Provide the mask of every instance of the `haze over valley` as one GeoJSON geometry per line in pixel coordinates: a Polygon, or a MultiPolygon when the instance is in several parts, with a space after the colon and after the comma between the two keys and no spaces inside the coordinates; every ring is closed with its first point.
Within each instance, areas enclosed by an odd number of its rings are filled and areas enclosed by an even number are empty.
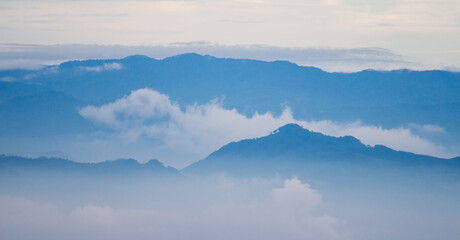
{"type": "Polygon", "coordinates": [[[0,0],[0,240],[106,240],[194,240],[460,240],[460,18],[460,1],[456,0],[292,0],[286,1],[264,0],[163,0],[159,1],[127,0],[0,0]]]}

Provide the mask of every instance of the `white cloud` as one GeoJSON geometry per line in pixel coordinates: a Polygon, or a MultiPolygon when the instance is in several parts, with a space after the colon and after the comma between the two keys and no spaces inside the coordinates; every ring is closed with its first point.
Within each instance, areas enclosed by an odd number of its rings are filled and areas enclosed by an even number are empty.
{"type": "MultiPolygon", "coordinates": [[[[252,138],[267,135],[273,130],[283,125],[294,121],[288,108],[280,116],[274,117],[271,113],[257,114],[251,117],[247,117],[239,113],[234,109],[224,109],[219,102],[213,101],[207,104],[186,106],[183,112],[177,104],[171,102],[167,96],[151,89],[142,89],[133,92],[127,96],[114,102],[99,107],[89,106],[80,110],[80,114],[84,117],[114,128],[119,131],[119,137],[128,141],[136,141],[143,138],[157,139],[171,152],[188,152],[182,156],[187,156],[195,161],[201,159],[211,152],[230,142],[248,138],[252,138]]],[[[168,162],[168,156],[161,156],[162,161],[168,162]]]]}
{"type": "MultiPolygon", "coordinates": [[[[258,114],[248,117],[240,113],[235,109],[226,109],[217,101],[213,101],[207,104],[186,106],[182,111],[178,104],[171,102],[167,96],[150,89],[140,89],[118,100],[98,107],[94,106],[88,106],[80,110],[80,114],[84,117],[113,128],[117,133],[119,140],[130,144],[141,142],[146,139],[155,139],[155,144],[150,144],[150,149],[156,148],[155,152],[159,158],[167,164],[181,168],[204,157],[229,142],[268,135],[274,130],[288,123],[296,123],[308,129],[326,134],[326,135],[339,136],[351,135],[359,139],[364,143],[370,145],[381,144],[397,150],[401,150],[430,155],[445,157],[453,156],[443,148],[415,134],[408,128],[402,128],[386,129],[379,126],[368,126],[359,122],[347,123],[338,123],[325,120],[321,121],[305,121],[294,118],[289,108],[285,108],[280,116],[274,116],[270,113],[258,114]]],[[[140,150],[127,147],[123,149],[125,153],[134,155],[140,150]]]]}
{"type": "Polygon", "coordinates": [[[302,184],[297,178],[292,178],[294,179],[284,180],[284,188],[274,189],[272,192],[272,196],[274,203],[278,206],[282,208],[291,208],[297,212],[303,213],[304,212],[310,212],[318,206],[321,202],[321,195],[315,189],[311,189],[310,185],[306,184],[302,184]]]}
{"type": "MultiPolygon", "coordinates": [[[[188,199],[182,199],[184,206],[137,208],[133,206],[126,208],[117,208],[105,205],[101,206],[89,204],[69,210],[63,211],[51,204],[36,203],[27,199],[16,197],[0,197],[0,238],[5,239],[144,239],[274,239],[346,239],[347,235],[342,224],[336,218],[320,213],[313,214],[318,208],[321,203],[321,193],[295,179],[286,180],[281,187],[263,188],[267,193],[264,198],[256,199],[252,197],[244,201],[234,200],[235,196],[230,200],[226,199],[202,206],[198,204],[194,206],[187,203],[188,199]]],[[[234,181],[228,179],[235,189],[252,185],[253,188],[260,186],[256,181],[234,181]]],[[[224,187],[223,191],[229,192],[228,187],[224,187]]],[[[190,194],[197,194],[194,190],[190,194]]]]}
{"type": "Polygon", "coordinates": [[[89,106],[80,110],[80,114],[85,117],[90,118],[100,123],[109,125],[113,127],[122,128],[133,125],[143,125],[147,121],[153,119],[159,119],[165,117],[177,117],[177,115],[181,113],[179,106],[176,104],[171,103],[168,96],[159,93],[149,89],[141,89],[131,93],[128,97],[116,100],[115,102],[104,105],[100,107],[89,106]]]}
{"type": "Polygon", "coordinates": [[[114,62],[112,63],[104,63],[103,65],[87,67],[81,67],[82,70],[88,71],[99,72],[108,71],[119,70],[123,69],[123,66],[119,63],[114,62]]]}
{"type": "Polygon", "coordinates": [[[421,133],[434,134],[441,134],[445,133],[445,129],[443,127],[431,124],[426,124],[422,125],[418,124],[410,124],[409,127],[421,132],[421,133]]]}
{"type": "Polygon", "coordinates": [[[374,126],[364,125],[358,121],[353,123],[342,124],[324,120],[325,121],[299,122],[300,125],[311,130],[324,133],[324,134],[334,136],[353,136],[359,139],[364,143],[372,146],[377,145],[384,145],[393,149],[441,157],[454,157],[456,154],[448,153],[444,147],[435,144],[426,139],[419,136],[413,133],[410,128],[398,128],[386,129],[379,126],[374,126]]]}

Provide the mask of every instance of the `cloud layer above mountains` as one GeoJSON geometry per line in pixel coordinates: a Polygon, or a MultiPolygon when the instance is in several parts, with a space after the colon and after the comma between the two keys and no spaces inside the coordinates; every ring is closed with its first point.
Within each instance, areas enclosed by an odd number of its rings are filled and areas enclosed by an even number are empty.
{"type": "MultiPolygon", "coordinates": [[[[151,145],[158,148],[157,157],[168,164],[178,167],[183,167],[206,156],[229,142],[264,136],[269,134],[274,130],[288,123],[296,123],[310,130],[320,132],[327,135],[338,136],[350,135],[359,139],[365,144],[372,145],[381,144],[394,149],[442,157],[454,157],[443,148],[417,135],[409,128],[402,128],[387,129],[377,126],[364,125],[360,122],[340,123],[325,120],[321,121],[306,121],[294,118],[290,109],[286,107],[279,116],[274,116],[269,112],[261,114],[257,113],[249,117],[240,113],[235,109],[226,109],[216,100],[203,105],[196,104],[182,107],[170,100],[168,96],[151,89],[140,89],[116,101],[100,106],[89,106],[82,108],[79,112],[82,116],[99,124],[108,127],[120,142],[130,144],[151,140],[156,143],[151,145]],[[186,156],[188,159],[188,163],[178,159],[186,156]],[[176,157],[171,156],[178,153],[176,157]]],[[[434,129],[439,133],[441,127],[431,126],[418,126],[418,129],[434,129]]]]}

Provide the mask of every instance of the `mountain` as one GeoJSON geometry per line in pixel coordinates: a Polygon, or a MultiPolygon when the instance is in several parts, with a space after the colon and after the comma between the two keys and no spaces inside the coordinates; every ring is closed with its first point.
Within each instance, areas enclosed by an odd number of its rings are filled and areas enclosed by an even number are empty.
{"type": "Polygon", "coordinates": [[[95,129],[91,122],[87,121],[77,112],[78,108],[82,106],[78,100],[71,96],[62,92],[46,91],[30,95],[14,97],[0,104],[0,136],[5,137],[19,137],[28,136],[39,137],[58,136],[88,132],[95,129]]]}
{"type": "Polygon", "coordinates": [[[15,154],[31,154],[54,151],[64,151],[72,155],[66,147],[54,147],[69,142],[78,142],[82,134],[91,138],[112,131],[79,116],[78,108],[90,105],[100,106],[117,100],[137,89],[150,88],[169,96],[171,100],[181,106],[207,103],[217,98],[224,99],[222,106],[227,109],[234,109],[248,116],[269,111],[275,115],[280,113],[284,105],[290,107],[297,120],[329,120],[342,123],[360,121],[365,125],[380,126],[384,128],[411,128],[415,134],[435,143],[456,150],[460,144],[460,83],[460,73],[445,71],[413,71],[409,70],[379,71],[368,70],[354,73],[330,73],[314,67],[299,66],[285,61],[275,61],[271,62],[242,59],[219,58],[194,54],[183,54],[159,60],[139,55],[118,59],[71,61],[37,70],[16,70],[0,71],[0,152],[15,154]],[[439,132],[424,132],[417,127],[435,125],[439,132]]]}
{"type": "MultiPolygon", "coordinates": [[[[437,124],[460,133],[460,128],[454,119],[460,118],[460,73],[444,71],[413,71],[407,70],[385,71],[375,71],[369,70],[353,73],[329,73],[313,67],[306,67],[283,61],[268,62],[255,60],[218,58],[193,54],[185,54],[158,60],[138,55],[119,59],[73,61],[35,71],[0,71],[0,76],[14,78],[14,82],[28,85],[31,89],[37,86],[50,90],[66,93],[87,104],[102,104],[112,101],[140,88],[149,87],[169,96],[173,100],[183,104],[205,103],[215,98],[225,97],[224,106],[230,108],[236,107],[240,112],[248,114],[270,111],[279,114],[282,104],[287,104],[298,117],[308,119],[355,120],[360,119],[366,122],[391,126],[399,126],[408,122],[437,124]],[[403,105],[409,112],[399,110],[403,105]],[[418,113],[427,118],[415,117],[418,113]],[[436,111],[429,107],[435,105],[436,111]],[[435,116],[444,116],[439,119],[435,116]]],[[[18,91],[17,86],[0,88],[2,96],[15,96],[29,93],[33,90],[18,91]]]]}
{"type": "Polygon", "coordinates": [[[171,176],[175,177],[180,176],[178,170],[172,167],[165,167],[162,163],[155,159],[151,160],[146,163],[142,164],[133,159],[121,159],[110,161],[105,161],[97,163],[86,163],[76,162],[60,158],[47,158],[43,157],[37,158],[27,158],[15,156],[0,155],[0,170],[3,176],[7,175],[16,176],[34,174],[45,174],[49,177],[54,174],[65,176],[69,178],[80,177],[105,178],[107,177],[112,178],[117,177],[126,178],[148,177],[171,176]]]}
{"type": "Polygon", "coordinates": [[[328,136],[307,130],[296,124],[288,124],[278,129],[268,136],[231,143],[214,152],[204,159],[189,166],[182,171],[187,174],[208,174],[224,172],[229,174],[250,176],[279,174],[288,176],[292,175],[324,177],[330,174],[342,174],[349,175],[353,172],[368,169],[367,173],[403,171],[408,170],[426,170],[442,172],[448,172],[458,175],[460,174],[460,158],[443,159],[394,150],[380,145],[373,147],[362,144],[359,140],[351,136],[339,137],[328,136]]]}
{"type": "Polygon", "coordinates": [[[132,159],[121,159],[96,163],[82,163],[60,158],[28,158],[13,156],[0,155],[0,195],[21,196],[42,201],[54,201],[58,199],[63,206],[78,206],[83,203],[89,201],[96,203],[129,203],[131,197],[135,196],[139,199],[134,199],[138,204],[142,203],[147,205],[154,199],[168,203],[168,199],[162,195],[170,191],[168,183],[181,182],[182,176],[179,171],[171,167],[166,167],[157,160],[151,160],[146,163],[142,164],[132,159]]]}
{"type": "MultiPolygon", "coordinates": [[[[23,96],[36,94],[45,91],[47,91],[47,88],[42,86],[30,83],[17,82],[11,81],[1,81],[0,79],[0,103],[19,96],[23,96]]],[[[16,79],[10,76],[9,77],[9,78],[14,79],[16,79]]]]}

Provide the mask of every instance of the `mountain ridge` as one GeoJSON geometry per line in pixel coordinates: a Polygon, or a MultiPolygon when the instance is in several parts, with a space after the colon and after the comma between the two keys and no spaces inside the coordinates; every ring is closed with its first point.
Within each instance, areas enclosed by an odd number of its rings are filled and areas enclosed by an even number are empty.
{"type": "Polygon", "coordinates": [[[46,157],[31,158],[8,155],[0,154],[0,171],[7,171],[23,172],[23,174],[27,174],[28,170],[37,171],[44,171],[48,172],[72,174],[85,173],[99,175],[99,176],[126,173],[133,174],[133,176],[141,174],[159,174],[164,175],[179,176],[180,174],[178,170],[169,166],[164,166],[161,162],[156,159],[152,159],[144,163],[140,163],[133,159],[123,159],[109,160],[95,163],[81,162],[77,162],[62,158],[46,157]]]}
{"type": "MultiPolygon", "coordinates": [[[[363,125],[380,126],[385,129],[406,128],[436,144],[457,150],[460,145],[460,126],[457,122],[460,116],[460,73],[441,71],[365,71],[353,73],[328,73],[316,68],[299,66],[285,61],[275,61],[271,62],[243,59],[219,58],[194,54],[185,54],[159,60],[139,55],[116,59],[73,61],[35,71],[0,71],[0,79],[6,79],[13,82],[6,83],[0,82],[0,113],[5,112],[1,117],[0,138],[3,147],[0,152],[12,153],[45,152],[57,150],[50,147],[56,144],[56,138],[76,139],[79,134],[91,136],[98,132],[111,132],[107,128],[79,115],[76,105],[70,102],[65,106],[50,95],[45,105],[38,101],[32,101],[26,105],[13,101],[13,98],[40,95],[46,97],[44,92],[53,91],[71,96],[81,106],[101,106],[118,100],[139,89],[149,88],[167,96],[181,107],[207,104],[214,99],[226,99],[220,103],[223,109],[233,109],[249,118],[256,113],[270,113],[274,116],[281,115],[284,106],[288,106],[292,111],[294,119],[308,121],[318,121],[327,120],[340,123],[360,121],[363,125]],[[444,131],[430,135],[419,132],[415,126],[435,125],[444,131]],[[66,122],[78,122],[77,132],[65,127],[66,122]],[[16,103],[9,108],[2,103],[16,103]],[[19,127],[17,119],[21,120],[23,124],[19,127]]],[[[78,156],[79,152],[68,152],[73,156],[78,156]]]]}
{"type": "Polygon", "coordinates": [[[401,167],[416,168],[432,166],[453,167],[460,169],[460,157],[450,158],[440,158],[408,152],[394,150],[383,145],[367,146],[354,137],[350,136],[337,137],[329,136],[319,133],[310,131],[296,124],[288,124],[274,131],[269,135],[254,139],[248,139],[230,143],[212,153],[207,157],[186,167],[182,171],[186,173],[217,172],[231,172],[236,169],[240,169],[246,166],[257,172],[259,167],[265,167],[264,164],[272,165],[270,171],[276,172],[277,168],[289,168],[293,166],[333,164],[344,164],[371,167],[401,167]]]}
{"type": "MultiPolygon", "coordinates": [[[[398,151],[383,145],[378,144],[373,147],[362,143],[359,139],[349,135],[345,136],[337,137],[326,135],[306,129],[299,125],[292,123],[283,126],[271,132],[269,135],[257,138],[249,139],[245,139],[227,144],[208,155],[209,156],[184,168],[186,169],[209,158],[219,157],[231,153],[235,153],[233,148],[248,144],[250,148],[240,149],[234,156],[250,153],[245,156],[251,156],[251,151],[259,150],[260,147],[267,152],[267,156],[274,157],[273,153],[276,153],[289,155],[289,152],[276,152],[286,147],[286,144],[291,144],[290,150],[302,150],[305,154],[309,151],[320,151],[322,147],[327,147],[329,151],[334,151],[343,154],[353,153],[353,151],[365,151],[366,155],[371,152],[399,154],[421,158],[444,160],[460,161],[460,156],[449,158],[441,158],[427,155],[423,155],[405,151],[398,151]],[[272,144],[267,148],[264,144],[271,141],[273,139],[277,140],[280,145],[279,149],[272,144]]],[[[97,166],[101,167],[106,166],[110,167],[115,166],[141,166],[145,167],[150,166],[163,167],[179,171],[173,167],[165,167],[162,162],[156,159],[152,159],[144,163],[141,163],[134,159],[130,158],[123,158],[98,162],[78,162],[64,158],[56,157],[42,157],[32,158],[13,155],[0,154],[0,162],[3,166],[15,160],[21,161],[27,164],[42,164],[48,162],[58,163],[58,165],[69,164],[83,165],[92,167],[97,166]]],[[[328,153],[325,149],[323,152],[328,153]]]]}

